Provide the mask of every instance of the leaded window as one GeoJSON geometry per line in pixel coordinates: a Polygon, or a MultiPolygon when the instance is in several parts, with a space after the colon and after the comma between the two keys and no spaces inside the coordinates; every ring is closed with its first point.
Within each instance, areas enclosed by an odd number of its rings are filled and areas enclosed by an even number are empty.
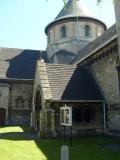
{"type": "Polygon", "coordinates": [[[89,25],[86,25],[85,28],[85,37],[91,37],[91,29],[89,25]]]}
{"type": "Polygon", "coordinates": [[[65,38],[67,35],[66,31],[67,33],[67,31],[65,26],[62,26],[60,32],[60,38],[65,38]]]}

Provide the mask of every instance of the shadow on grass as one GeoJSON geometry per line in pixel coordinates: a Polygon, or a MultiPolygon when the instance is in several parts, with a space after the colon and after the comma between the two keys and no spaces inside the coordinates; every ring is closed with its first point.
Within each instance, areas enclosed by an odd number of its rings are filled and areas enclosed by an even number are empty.
{"type": "Polygon", "coordinates": [[[38,139],[38,137],[36,133],[32,133],[20,132],[10,132],[8,133],[0,133],[0,139],[13,140],[17,140],[15,141],[22,140],[34,140],[38,139]]]}
{"type": "Polygon", "coordinates": [[[15,126],[10,127],[8,126],[6,127],[0,127],[1,130],[0,135],[0,139],[15,140],[13,141],[18,140],[34,140],[38,139],[37,133],[35,132],[31,132],[31,131],[28,127],[24,126],[19,126],[21,127],[15,126]]]}
{"type": "MultiPolygon", "coordinates": [[[[120,158],[120,154],[113,151],[105,147],[105,145],[114,143],[118,143],[118,140],[116,139],[112,139],[108,137],[81,137],[81,138],[73,140],[73,146],[69,148],[70,150],[70,160],[97,160],[107,160],[105,159],[114,160],[119,160],[120,158]],[[103,156],[105,157],[102,157],[103,156]]],[[[60,158],[61,146],[64,144],[63,139],[41,139],[38,137],[36,132],[33,132],[28,129],[29,128],[22,127],[23,132],[11,132],[13,131],[6,133],[0,133],[0,139],[11,140],[16,141],[29,140],[33,140],[35,143],[37,147],[47,158],[46,160],[59,160],[60,158]]],[[[67,145],[71,144],[70,143],[69,139],[68,141],[67,139],[67,145]]]]}
{"type": "Polygon", "coordinates": [[[35,142],[36,146],[40,151],[41,152],[46,156],[44,157],[48,157],[47,158],[46,160],[52,160],[56,159],[54,160],[60,159],[60,151],[62,143],[62,141],[60,140],[54,140],[42,139],[41,141],[39,137],[38,137],[36,132],[31,131],[28,129],[24,127],[20,127],[23,132],[21,130],[20,132],[18,131],[15,132],[15,129],[12,133],[12,130],[8,129],[7,128],[8,133],[7,131],[6,133],[4,129],[4,133],[0,133],[0,139],[14,141],[18,141],[19,144],[19,141],[27,141],[31,140],[35,142]]]}

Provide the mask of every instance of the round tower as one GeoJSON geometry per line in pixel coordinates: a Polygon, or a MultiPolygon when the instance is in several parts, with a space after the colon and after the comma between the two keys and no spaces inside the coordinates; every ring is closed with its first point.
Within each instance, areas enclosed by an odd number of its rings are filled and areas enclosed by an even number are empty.
{"type": "Polygon", "coordinates": [[[102,34],[106,29],[106,25],[98,19],[94,18],[92,14],[81,4],[80,0],[68,0],[67,4],[66,5],[60,12],[57,16],[54,21],[47,25],[45,29],[45,32],[47,36],[47,50],[49,58],[52,63],[63,63],[67,64],[71,62],[76,56],[79,52],[81,50],[91,41],[92,41],[102,34]]]}

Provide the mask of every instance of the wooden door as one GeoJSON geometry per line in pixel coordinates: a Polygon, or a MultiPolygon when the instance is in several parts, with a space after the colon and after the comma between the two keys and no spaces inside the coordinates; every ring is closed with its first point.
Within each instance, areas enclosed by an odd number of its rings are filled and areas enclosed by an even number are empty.
{"type": "Polygon", "coordinates": [[[5,124],[6,116],[6,110],[4,108],[0,108],[0,125],[4,125],[5,124]]]}

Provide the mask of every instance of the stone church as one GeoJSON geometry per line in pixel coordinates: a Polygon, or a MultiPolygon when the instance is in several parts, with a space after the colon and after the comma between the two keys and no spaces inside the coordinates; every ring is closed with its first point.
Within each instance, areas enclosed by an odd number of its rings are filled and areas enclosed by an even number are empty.
{"type": "MultiPolygon", "coordinates": [[[[120,99],[119,92],[120,94],[119,83],[120,72],[118,46],[118,38],[116,30],[116,25],[114,25],[108,29],[104,23],[96,18],[86,9],[82,6],[80,1],[76,0],[68,0],[66,7],[64,7],[53,21],[46,26],[45,31],[47,38],[47,47],[46,51],[28,50],[9,48],[0,48],[0,125],[28,125],[37,130],[41,137],[58,137],[63,135],[63,126],[60,125],[60,108],[66,105],[72,107],[73,133],[74,136],[78,136],[84,134],[88,135],[105,134],[120,135],[120,99]]],[[[67,128],[67,132],[69,135],[69,128],[67,128]]]]}

